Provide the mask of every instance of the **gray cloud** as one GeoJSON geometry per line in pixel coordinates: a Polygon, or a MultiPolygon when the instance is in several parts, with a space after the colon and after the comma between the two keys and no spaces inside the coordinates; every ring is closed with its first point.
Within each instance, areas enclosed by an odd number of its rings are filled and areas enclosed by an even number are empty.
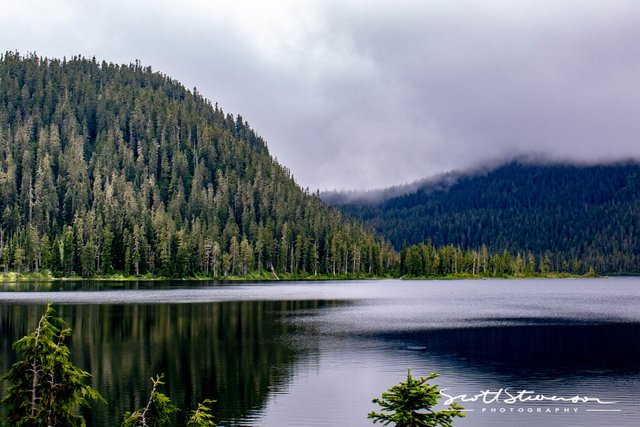
{"type": "Polygon", "coordinates": [[[293,172],[300,185],[316,188],[372,188],[408,182],[453,169],[466,168],[486,161],[529,154],[543,154],[546,158],[593,162],[640,156],[640,107],[640,3],[632,0],[430,1],[234,1],[36,1],[11,2],[0,0],[0,48],[60,57],[81,54],[113,62],[141,61],[197,89],[228,112],[239,113],[268,141],[272,153],[293,172]]]}

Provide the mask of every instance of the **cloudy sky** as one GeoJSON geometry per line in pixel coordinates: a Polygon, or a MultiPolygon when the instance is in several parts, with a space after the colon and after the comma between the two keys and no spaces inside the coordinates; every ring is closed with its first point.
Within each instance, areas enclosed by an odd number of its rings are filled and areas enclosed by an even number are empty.
{"type": "Polygon", "coordinates": [[[58,57],[80,54],[111,62],[128,63],[139,60],[197,90],[232,114],[240,113],[268,142],[272,154],[292,170],[297,182],[312,189],[367,189],[405,183],[446,171],[525,154],[542,155],[549,159],[595,162],[640,156],[640,0],[485,0],[481,1],[449,0],[346,0],[252,1],[182,0],[178,1],[0,0],[0,49],[58,57]]]}

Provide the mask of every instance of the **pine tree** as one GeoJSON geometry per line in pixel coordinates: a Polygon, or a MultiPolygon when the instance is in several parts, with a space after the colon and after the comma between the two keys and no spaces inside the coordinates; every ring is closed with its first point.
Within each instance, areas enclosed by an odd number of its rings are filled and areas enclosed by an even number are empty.
{"type": "Polygon", "coordinates": [[[217,425],[213,420],[215,419],[211,413],[211,409],[207,405],[217,402],[214,400],[206,399],[201,403],[199,403],[196,409],[192,411],[190,416],[187,422],[187,427],[214,427],[217,425]]]}
{"type": "Polygon", "coordinates": [[[161,374],[156,376],[156,378],[150,378],[153,384],[149,399],[145,407],[131,412],[126,412],[121,427],[162,427],[170,424],[173,416],[178,410],[168,397],[157,390],[159,386],[165,384],[162,380],[165,375],[161,374]]]}
{"type": "Polygon", "coordinates": [[[388,391],[383,393],[381,398],[373,398],[373,403],[379,404],[382,408],[382,412],[378,413],[372,411],[368,414],[368,418],[373,419],[373,423],[381,422],[382,426],[392,423],[397,427],[403,427],[452,426],[454,417],[464,417],[461,406],[454,402],[446,409],[441,411],[435,411],[431,408],[437,404],[440,395],[437,385],[430,385],[426,382],[438,376],[435,372],[423,378],[413,380],[409,369],[407,375],[407,380],[391,387],[388,391]]]}
{"type": "Polygon", "coordinates": [[[14,349],[24,355],[24,359],[15,363],[9,372],[0,378],[10,384],[0,403],[9,410],[7,420],[10,426],[58,426],[63,427],[86,426],[84,418],[77,414],[77,408],[88,405],[89,400],[105,401],[98,392],[83,382],[90,374],[73,365],[69,359],[70,353],[64,342],[71,334],[71,330],[65,327],[63,320],[53,316],[54,309],[47,303],[44,313],[40,319],[35,331],[14,343],[14,349]]]}

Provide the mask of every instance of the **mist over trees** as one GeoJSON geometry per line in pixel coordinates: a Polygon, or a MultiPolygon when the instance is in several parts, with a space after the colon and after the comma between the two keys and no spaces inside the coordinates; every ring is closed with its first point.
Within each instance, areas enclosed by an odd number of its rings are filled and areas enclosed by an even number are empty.
{"type": "Polygon", "coordinates": [[[334,194],[331,198],[348,216],[360,220],[391,242],[399,250],[404,246],[429,242],[440,248],[450,245],[477,253],[484,248],[493,255],[499,255],[506,251],[512,259],[519,256],[527,262],[532,257],[537,260],[537,270],[568,271],[586,273],[591,266],[598,272],[621,274],[640,272],[640,164],[633,162],[622,164],[587,166],[565,165],[540,165],[512,162],[490,171],[472,175],[462,175],[454,182],[448,179],[440,183],[434,182],[408,194],[381,200],[377,204],[364,202],[347,203],[336,201],[340,198],[334,194]],[[541,263],[549,265],[540,269],[541,263]]]}
{"type": "MultiPolygon", "coordinates": [[[[597,271],[627,271],[637,264],[637,252],[620,253],[620,248],[638,248],[637,236],[619,227],[602,239],[600,216],[613,219],[637,188],[631,186],[611,199],[610,185],[624,179],[589,175],[601,185],[580,193],[583,184],[573,185],[574,176],[566,172],[564,193],[545,181],[529,187],[519,184],[517,167],[493,185],[466,177],[434,183],[430,190],[388,200],[383,206],[343,206],[355,219],[345,219],[342,213],[296,184],[289,170],[271,157],[265,142],[240,115],[233,117],[200,95],[195,87],[191,92],[174,80],[138,63],[122,66],[80,57],[60,60],[8,52],[0,57],[0,272],[49,272],[59,276],[142,275],[168,277],[220,277],[257,275],[256,277],[362,276],[515,275],[555,272],[585,273],[593,264],[597,271]],[[601,242],[595,245],[573,230],[584,229],[585,223],[601,242]],[[577,203],[573,211],[559,207],[569,193],[577,203]],[[527,224],[539,224],[559,238],[527,228],[527,224]],[[395,244],[396,249],[373,233],[373,229],[395,244]],[[521,228],[509,228],[511,219],[521,228]],[[541,202],[546,210],[532,209],[541,202]]],[[[619,217],[615,224],[634,227],[636,218],[619,217]]]]}

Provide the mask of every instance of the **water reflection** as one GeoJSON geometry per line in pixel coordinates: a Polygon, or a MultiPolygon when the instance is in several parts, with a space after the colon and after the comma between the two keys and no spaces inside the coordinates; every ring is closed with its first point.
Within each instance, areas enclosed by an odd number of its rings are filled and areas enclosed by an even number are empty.
{"type": "Polygon", "coordinates": [[[132,290],[169,289],[202,288],[208,288],[214,286],[229,284],[235,282],[231,282],[208,280],[203,281],[185,280],[156,280],[158,281],[142,280],[50,280],[47,281],[0,282],[0,291],[5,292],[49,292],[97,291],[112,290],[132,290]]]}
{"type": "Polygon", "coordinates": [[[481,401],[463,404],[469,411],[465,419],[456,421],[455,426],[536,426],[543,425],[566,426],[636,426],[640,415],[640,374],[638,344],[640,333],[638,325],[624,329],[607,338],[612,329],[595,324],[593,329],[576,325],[577,330],[570,327],[546,331],[536,328],[469,328],[419,332],[405,335],[349,334],[342,333],[323,336],[316,351],[303,352],[296,363],[290,383],[285,393],[270,393],[266,407],[252,414],[261,426],[291,427],[306,426],[336,426],[363,427],[372,425],[365,415],[374,408],[370,400],[406,376],[407,367],[417,376],[437,371],[441,376],[435,381],[453,396],[463,394],[473,396],[485,390],[508,388],[512,391],[527,390],[549,396],[585,396],[618,402],[613,408],[617,412],[589,412],[603,408],[594,404],[572,405],[551,405],[545,402],[510,405],[491,404],[483,405],[481,401]],[[562,412],[549,414],[534,412],[548,408],[562,412]],[[622,341],[608,348],[616,340],[622,341]]]}
{"type": "MultiPolygon", "coordinates": [[[[62,288],[33,284],[32,292],[0,292],[0,372],[5,372],[15,359],[10,343],[34,328],[47,298],[57,303],[56,309],[75,331],[71,345],[74,362],[94,374],[93,384],[109,401],[110,405],[87,412],[89,426],[118,426],[122,412],[145,404],[151,375],[164,372],[167,377],[166,393],[182,408],[192,407],[204,398],[218,399],[215,411],[222,425],[293,427],[308,426],[371,426],[365,414],[372,409],[371,399],[404,377],[409,366],[416,375],[440,372],[438,383],[459,394],[503,387],[523,387],[546,393],[568,394],[575,393],[621,401],[619,414],[586,413],[547,417],[535,414],[483,414],[478,405],[468,405],[477,411],[455,425],[466,426],[522,425],[605,426],[637,425],[640,413],[640,288],[636,279],[563,281],[340,282],[318,283],[208,285],[202,282],[136,283],[105,283],[65,283],[62,288]]],[[[184,412],[175,422],[184,425],[184,412]]]]}
{"type": "Polygon", "coordinates": [[[394,341],[407,349],[457,361],[469,369],[490,371],[503,376],[521,377],[529,375],[551,378],[596,371],[612,374],[640,374],[640,323],[575,324],[569,321],[565,324],[558,324],[556,319],[551,325],[541,321],[531,325],[431,330],[389,333],[376,336],[384,342],[394,341]]]}
{"type": "MultiPolygon", "coordinates": [[[[312,313],[321,308],[337,304],[332,302],[284,301],[264,301],[260,302],[230,302],[202,304],[61,305],[54,308],[74,331],[70,346],[74,363],[93,374],[92,386],[99,390],[109,403],[108,407],[98,405],[85,413],[89,425],[118,426],[122,412],[145,405],[150,383],[149,378],[158,373],[166,373],[166,383],[164,390],[180,408],[189,408],[205,398],[216,399],[215,409],[218,419],[231,420],[241,418],[250,410],[261,406],[270,390],[287,382],[300,351],[290,337],[295,335],[296,326],[286,320],[293,312],[312,313]]],[[[10,347],[12,342],[34,328],[44,306],[39,305],[0,305],[0,355],[0,372],[6,372],[16,358],[10,347]]],[[[304,343],[306,349],[317,344],[311,338],[304,343]]],[[[178,415],[177,424],[184,425],[184,413],[178,415]]]]}

